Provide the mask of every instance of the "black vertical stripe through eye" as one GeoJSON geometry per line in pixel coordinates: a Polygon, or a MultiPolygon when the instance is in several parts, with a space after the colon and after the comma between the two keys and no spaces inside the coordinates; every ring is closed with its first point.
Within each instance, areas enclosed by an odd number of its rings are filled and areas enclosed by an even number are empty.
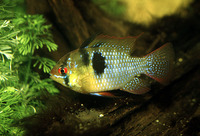
{"type": "Polygon", "coordinates": [[[69,86],[69,77],[67,75],[64,79],[66,85],[69,86]]]}
{"type": "Polygon", "coordinates": [[[105,60],[105,56],[104,58],[101,53],[95,52],[93,55],[92,61],[92,65],[94,70],[97,75],[102,75],[100,74],[104,73],[104,69],[106,68],[105,60]]]}
{"type": "Polygon", "coordinates": [[[61,75],[64,76],[67,74],[65,73],[64,72],[64,65],[59,66],[61,67],[61,75]]]}
{"type": "Polygon", "coordinates": [[[65,74],[64,71],[63,67],[61,70],[62,75],[63,74],[65,74]]]}
{"type": "Polygon", "coordinates": [[[87,49],[80,49],[79,51],[82,56],[82,60],[84,65],[88,66],[89,64],[89,55],[87,51],[85,50],[87,49]]]}

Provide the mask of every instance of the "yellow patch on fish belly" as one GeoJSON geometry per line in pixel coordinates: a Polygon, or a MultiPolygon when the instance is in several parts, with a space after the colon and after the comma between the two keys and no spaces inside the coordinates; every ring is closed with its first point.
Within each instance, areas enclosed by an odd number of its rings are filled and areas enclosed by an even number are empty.
{"type": "Polygon", "coordinates": [[[80,87],[80,89],[78,91],[82,93],[86,93],[99,91],[98,90],[96,83],[96,79],[94,75],[94,71],[92,67],[93,66],[89,66],[87,67],[82,67],[80,71],[81,71],[81,73],[77,73],[76,76],[73,77],[72,80],[75,79],[77,79],[75,83],[74,81],[74,85],[78,84],[80,87]]]}

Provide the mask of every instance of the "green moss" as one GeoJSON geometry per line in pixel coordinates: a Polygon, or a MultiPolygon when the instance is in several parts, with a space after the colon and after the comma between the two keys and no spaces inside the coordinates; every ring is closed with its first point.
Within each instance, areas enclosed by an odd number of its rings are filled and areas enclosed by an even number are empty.
{"type": "Polygon", "coordinates": [[[20,7],[17,13],[13,11],[18,7],[15,6],[17,2],[22,2],[22,0],[16,0],[15,2],[6,0],[0,2],[0,14],[5,15],[0,17],[0,135],[23,135],[23,130],[17,127],[12,126],[15,122],[15,121],[34,114],[38,112],[45,107],[44,103],[38,99],[42,94],[47,93],[53,94],[59,92],[57,88],[55,88],[51,79],[40,79],[40,75],[36,72],[31,69],[33,67],[37,67],[43,70],[43,72],[48,73],[52,68],[55,64],[55,62],[47,58],[42,57],[38,56],[34,56],[35,49],[40,49],[46,46],[50,52],[57,50],[57,45],[53,42],[52,37],[50,30],[49,30],[51,26],[45,24],[46,22],[42,15],[26,15],[20,7]]]}

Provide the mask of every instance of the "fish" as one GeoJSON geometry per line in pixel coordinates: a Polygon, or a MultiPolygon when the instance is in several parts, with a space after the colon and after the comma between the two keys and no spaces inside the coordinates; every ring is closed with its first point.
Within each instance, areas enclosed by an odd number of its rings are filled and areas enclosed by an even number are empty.
{"type": "Polygon", "coordinates": [[[50,73],[50,78],[66,87],[77,92],[85,94],[90,94],[98,96],[108,96],[113,97],[111,90],[120,90],[128,92],[134,94],[143,94],[149,91],[151,83],[147,80],[146,76],[166,86],[170,81],[172,74],[174,62],[174,52],[172,43],[167,43],[162,46],[161,47],[142,57],[134,56],[134,49],[136,44],[136,40],[140,37],[140,35],[136,36],[120,37],[109,36],[100,34],[100,35],[93,36],[86,40],[79,48],[68,53],[61,58],[53,68],[50,73]]]}

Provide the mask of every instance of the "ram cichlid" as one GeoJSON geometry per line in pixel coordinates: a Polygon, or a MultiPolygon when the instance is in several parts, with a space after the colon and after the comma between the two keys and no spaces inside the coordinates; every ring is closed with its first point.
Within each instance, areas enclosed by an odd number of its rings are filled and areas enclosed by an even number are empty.
{"type": "Polygon", "coordinates": [[[150,90],[150,82],[146,79],[147,76],[163,84],[167,84],[170,80],[173,67],[174,53],[173,48],[171,43],[167,43],[149,54],[143,57],[134,57],[133,51],[136,39],[140,36],[132,37],[127,37],[119,38],[101,35],[88,39],[84,42],[80,48],[73,51],[67,54],[60,59],[56,65],[51,71],[50,74],[52,79],[61,84],[72,89],[73,90],[82,93],[87,93],[104,96],[108,96],[110,95],[107,91],[119,89],[125,91],[135,94],[142,94],[150,90]]]}

